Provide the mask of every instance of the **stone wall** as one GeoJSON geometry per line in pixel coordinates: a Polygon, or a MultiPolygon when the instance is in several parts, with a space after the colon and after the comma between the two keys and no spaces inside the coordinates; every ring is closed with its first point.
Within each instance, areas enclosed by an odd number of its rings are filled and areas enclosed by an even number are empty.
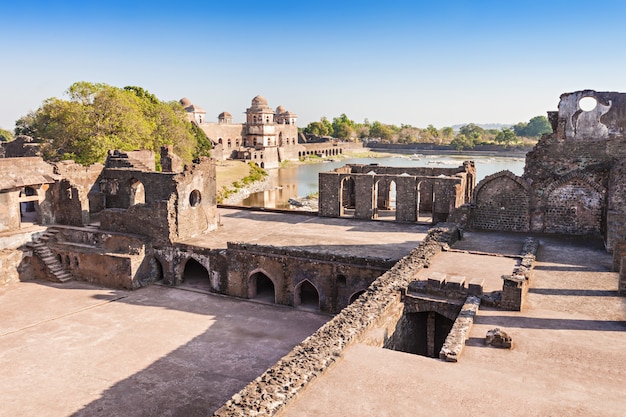
{"type": "Polygon", "coordinates": [[[394,327],[402,310],[402,304],[400,300],[400,290],[406,287],[413,277],[436,254],[440,252],[443,245],[451,244],[457,239],[458,230],[454,224],[441,224],[432,229],[419,246],[371,284],[365,293],[281,359],[272,367],[237,393],[223,406],[215,412],[213,416],[226,417],[252,415],[274,416],[278,414],[297,394],[341,357],[342,351],[348,346],[358,341],[379,346],[384,344],[385,334],[389,334],[389,329],[394,327]]]}
{"type": "Polygon", "coordinates": [[[299,304],[298,287],[307,280],[317,291],[319,298],[319,309],[326,312],[335,313],[348,305],[352,297],[357,293],[364,290],[379,276],[393,266],[394,262],[385,259],[335,255],[331,253],[321,253],[282,247],[275,247],[228,242],[227,256],[228,262],[227,279],[220,282],[227,284],[220,289],[224,294],[245,298],[255,298],[256,290],[255,273],[262,273],[273,282],[275,294],[275,303],[293,306],[299,304]]]}
{"type": "Polygon", "coordinates": [[[90,223],[91,219],[90,215],[93,210],[100,211],[103,207],[91,207],[89,193],[93,191],[94,187],[98,188],[98,180],[104,167],[102,164],[94,164],[87,167],[77,164],[73,161],[62,161],[55,164],[55,172],[59,174],[62,179],[54,184],[48,191],[47,198],[51,204],[52,219],[48,224],[54,223],[75,226],[82,226],[90,223]]]}
{"type": "Polygon", "coordinates": [[[502,171],[485,178],[478,184],[474,192],[473,207],[470,223],[471,227],[476,229],[510,231],[530,231],[530,204],[529,185],[521,178],[508,171],[502,171]]]}
{"type": "Polygon", "coordinates": [[[613,251],[614,241],[626,238],[626,195],[623,191],[626,184],[626,93],[584,91],[562,94],[558,112],[548,112],[554,132],[543,137],[526,157],[526,166],[522,177],[517,177],[509,173],[501,173],[488,177],[479,184],[468,218],[469,226],[481,229],[542,232],[578,235],[603,235],[608,251],[613,251]],[[588,107],[584,106],[585,101],[592,104],[588,107]]]}
{"type": "Polygon", "coordinates": [[[100,213],[101,227],[108,230],[146,235],[158,245],[194,238],[215,229],[217,225],[217,216],[215,170],[215,163],[213,159],[202,158],[199,162],[185,168],[184,172],[176,173],[145,172],[131,169],[104,169],[100,180],[101,186],[94,199],[102,198],[107,209],[100,213]],[[137,201],[140,188],[142,192],[142,199],[137,201]]]}
{"type": "Polygon", "coordinates": [[[446,221],[449,215],[462,205],[469,202],[475,185],[475,168],[473,163],[468,161],[458,168],[398,167],[384,167],[376,164],[364,165],[347,165],[330,172],[319,174],[319,215],[325,217],[337,217],[344,216],[347,209],[354,209],[354,217],[361,219],[376,219],[381,210],[395,211],[395,220],[402,222],[417,222],[421,213],[430,213],[433,222],[446,221]]]}
{"type": "MultiPolygon", "coordinates": [[[[112,288],[134,289],[147,285],[159,278],[156,266],[151,255],[151,246],[142,236],[125,234],[98,229],[91,229],[62,226],[48,227],[48,233],[53,236],[48,242],[47,246],[57,258],[64,270],[70,273],[74,279],[88,282],[112,288]]],[[[34,264],[29,271],[28,278],[47,279],[48,269],[35,257],[30,261],[34,264]]]]}

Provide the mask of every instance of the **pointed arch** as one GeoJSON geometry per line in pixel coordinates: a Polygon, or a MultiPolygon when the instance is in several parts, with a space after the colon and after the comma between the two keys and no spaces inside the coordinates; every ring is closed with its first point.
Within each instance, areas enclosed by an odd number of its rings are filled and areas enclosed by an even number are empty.
{"type": "Polygon", "coordinates": [[[361,295],[365,293],[366,292],[365,288],[354,293],[349,297],[349,301],[348,304],[351,304],[358,299],[361,295]]]}
{"type": "Polygon", "coordinates": [[[307,278],[298,284],[295,288],[294,295],[295,296],[294,303],[295,306],[300,306],[304,308],[307,308],[319,310],[320,309],[319,304],[320,299],[318,290],[307,278]]]}
{"type": "Polygon", "coordinates": [[[276,293],[274,280],[264,270],[259,268],[251,272],[248,277],[248,298],[270,303],[276,303],[276,293]]]}
{"type": "Polygon", "coordinates": [[[206,267],[193,257],[189,257],[185,262],[182,277],[182,284],[198,289],[205,290],[211,290],[210,280],[210,276],[206,267]]]}
{"type": "Polygon", "coordinates": [[[129,200],[129,206],[133,206],[139,204],[145,204],[145,189],[143,183],[139,180],[135,178],[131,178],[129,182],[130,189],[129,200]]]}

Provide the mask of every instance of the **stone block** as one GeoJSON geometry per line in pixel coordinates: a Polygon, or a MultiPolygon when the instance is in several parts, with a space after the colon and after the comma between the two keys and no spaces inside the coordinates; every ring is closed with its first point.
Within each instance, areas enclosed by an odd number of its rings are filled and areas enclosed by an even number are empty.
{"type": "Polygon", "coordinates": [[[439,289],[445,284],[446,280],[446,274],[437,272],[431,272],[428,277],[427,282],[427,287],[430,289],[439,289]]]}
{"type": "Polygon", "coordinates": [[[468,284],[468,290],[470,295],[480,296],[483,294],[484,278],[475,277],[470,280],[468,284]]]}
{"type": "Polygon", "coordinates": [[[447,278],[445,284],[445,289],[449,291],[461,291],[465,289],[465,283],[466,279],[465,276],[457,275],[452,275],[447,278]]]}

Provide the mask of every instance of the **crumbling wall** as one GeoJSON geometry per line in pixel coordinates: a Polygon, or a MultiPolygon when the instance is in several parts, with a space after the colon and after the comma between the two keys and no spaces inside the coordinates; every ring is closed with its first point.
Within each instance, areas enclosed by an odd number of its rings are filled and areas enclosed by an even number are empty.
{"type": "Polygon", "coordinates": [[[261,415],[270,416],[277,415],[303,389],[317,377],[323,373],[340,357],[343,349],[357,341],[379,346],[384,344],[385,337],[395,325],[402,312],[402,304],[400,300],[400,289],[406,287],[417,271],[424,267],[434,255],[440,252],[443,245],[453,244],[458,235],[458,230],[454,224],[441,224],[431,230],[428,235],[417,248],[372,283],[364,294],[282,358],[262,375],[250,383],[215,412],[213,416],[222,417],[248,414],[250,410],[256,410],[261,415]]]}
{"type": "Polygon", "coordinates": [[[509,231],[528,231],[530,227],[530,204],[529,185],[521,178],[508,171],[502,171],[485,178],[478,184],[474,192],[473,207],[470,223],[471,227],[478,229],[509,231]]]}
{"type": "Polygon", "coordinates": [[[500,174],[487,178],[480,184],[468,217],[469,226],[493,230],[506,230],[557,233],[580,235],[590,234],[603,235],[607,249],[611,252],[615,241],[626,238],[626,199],[624,189],[626,182],[626,94],[622,93],[584,90],[561,95],[558,112],[547,113],[554,132],[543,136],[527,157],[523,177],[517,178],[509,174],[500,174]],[[517,191],[520,198],[514,198],[517,191]]]}
{"type": "Polygon", "coordinates": [[[312,252],[298,249],[229,242],[227,251],[228,265],[228,274],[226,294],[239,297],[248,298],[251,294],[251,276],[257,272],[263,272],[274,284],[276,304],[296,305],[297,297],[296,289],[302,282],[307,281],[315,287],[318,293],[320,310],[333,313],[337,312],[349,304],[350,298],[356,293],[365,289],[379,276],[394,265],[393,261],[375,258],[364,258],[312,252]]]}
{"type": "Polygon", "coordinates": [[[473,162],[468,161],[456,168],[400,167],[382,167],[376,164],[364,165],[347,165],[331,172],[319,174],[319,215],[325,217],[338,217],[344,215],[344,207],[354,208],[354,217],[361,219],[377,219],[380,210],[396,210],[396,221],[407,222],[415,222],[418,218],[418,211],[431,213],[433,222],[445,221],[454,210],[470,200],[475,184],[475,168],[473,162]],[[392,186],[395,186],[395,208],[392,202],[392,186]]]}

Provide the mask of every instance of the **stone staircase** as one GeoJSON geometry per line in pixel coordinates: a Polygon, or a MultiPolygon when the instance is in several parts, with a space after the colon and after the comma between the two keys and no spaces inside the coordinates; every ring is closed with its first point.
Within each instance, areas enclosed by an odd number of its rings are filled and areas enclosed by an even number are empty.
{"type": "Polygon", "coordinates": [[[50,249],[48,246],[48,242],[55,237],[58,231],[50,228],[45,232],[35,241],[27,245],[27,246],[31,248],[34,252],[44,264],[49,272],[50,272],[51,280],[56,282],[63,283],[72,279],[72,277],[63,267],[56,256],[50,249]]]}

